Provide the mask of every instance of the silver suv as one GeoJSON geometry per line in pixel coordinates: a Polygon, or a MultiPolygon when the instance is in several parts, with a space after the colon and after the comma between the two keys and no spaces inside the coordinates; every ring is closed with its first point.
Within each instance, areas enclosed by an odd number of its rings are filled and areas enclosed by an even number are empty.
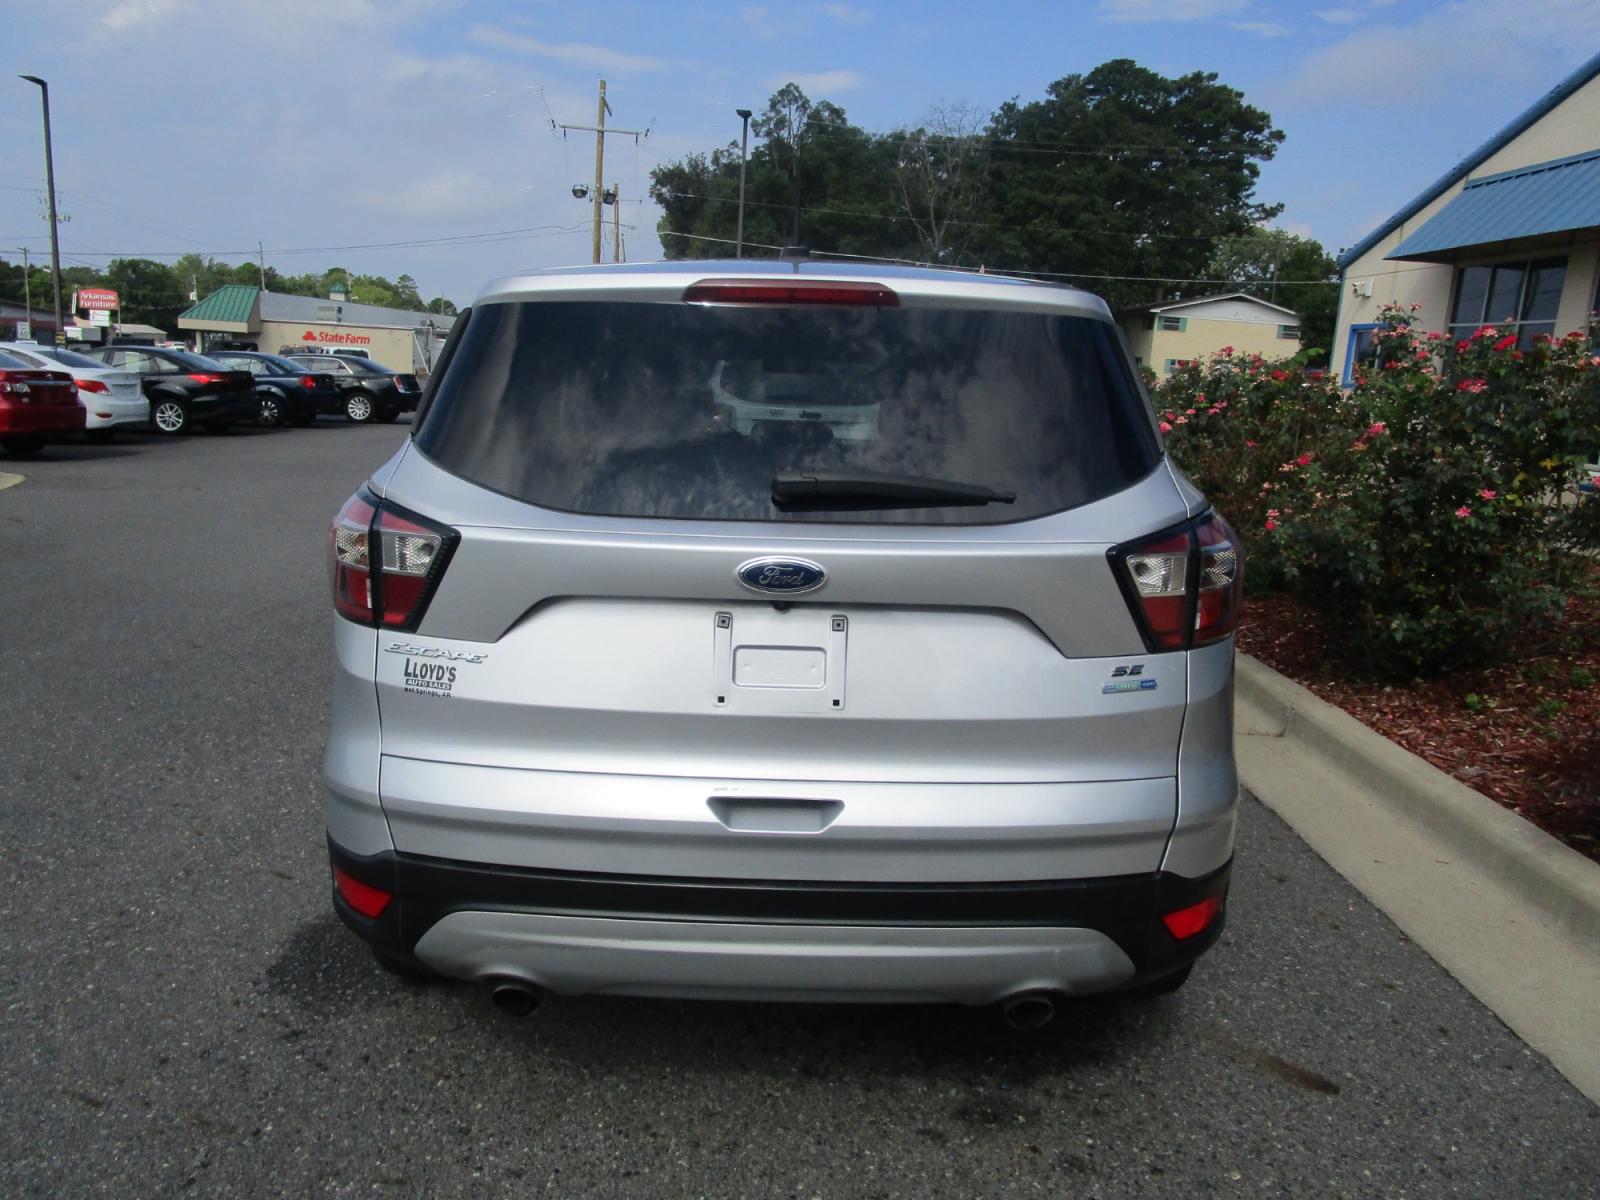
{"type": "Polygon", "coordinates": [[[1231,684],[1242,566],[1231,531],[1165,457],[1152,411],[1103,302],[1077,290],[987,276],[817,262],[735,261],[545,271],[496,281],[458,321],[408,440],[343,507],[330,531],[337,665],[325,775],[336,910],[391,969],[486,981],[504,1009],[529,1012],[543,993],[1003,1004],[1015,1024],[1042,1024],[1058,996],[1176,988],[1220,933],[1236,824],[1231,684]]]}

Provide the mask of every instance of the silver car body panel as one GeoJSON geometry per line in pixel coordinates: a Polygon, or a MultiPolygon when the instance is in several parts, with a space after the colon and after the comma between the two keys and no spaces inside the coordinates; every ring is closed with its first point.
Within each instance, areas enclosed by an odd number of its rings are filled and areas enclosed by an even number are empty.
{"type": "Polygon", "coordinates": [[[601,993],[688,998],[880,1002],[943,1001],[979,1005],[1032,990],[1086,994],[1113,988],[1131,978],[1135,969],[1125,953],[1101,932],[1068,928],[968,928],[778,925],[632,920],[491,912],[462,912],[446,916],[425,934],[415,949],[419,960],[445,974],[472,979],[512,977],[561,994],[601,993]]]}
{"type": "MultiPolygon", "coordinates": [[[[654,519],[565,513],[506,497],[444,470],[408,440],[370,479],[378,496],[455,529],[460,541],[416,633],[379,632],[336,619],[337,672],[326,770],[330,837],[348,850],[549,871],[720,880],[995,883],[1128,877],[1164,871],[1195,880],[1227,865],[1232,854],[1237,785],[1232,756],[1233,639],[1187,652],[1148,653],[1106,556],[1111,547],[1175,526],[1204,509],[1204,498],[1163,458],[1147,476],[1114,495],[1044,517],[998,524],[935,525],[654,519]],[[796,554],[826,569],[822,588],[780,605],[753,596],[735,573],[750,558],[796,554]],[[1142,687],[1107,686],[1132,672],[1142,687]]],[[[1087,929],[856,927],[638,920],[495,912],[455,912],[434,926],[415,947],[421,961],[466,978],[506,973],[567,992],[990,1000],[1034,985],[1069,992],[1114,987],[1134,973],[1127,956],[1102,934],[1087,929]]],[[[790,264],[679,264],[545,272],[492,283],[478,302],[570,299],[671,301],[698,278],[793,274],[790,264]]],[[[806,273],[889,283],[906,303],[1063,312],[1109,321],[1103,303],[1081,292],[1024,282],[808,263],[806,273]]]]}

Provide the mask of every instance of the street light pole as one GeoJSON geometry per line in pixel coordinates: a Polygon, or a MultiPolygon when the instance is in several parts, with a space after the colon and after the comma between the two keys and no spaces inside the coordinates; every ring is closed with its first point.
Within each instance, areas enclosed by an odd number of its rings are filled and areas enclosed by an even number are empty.
{"type": "Polygon", "coordinates": [[[737,109],[736,113],[742,120],[740,176],[736,242],[736,258],[742,258],[748,134],[749,124],[752,113],[749,109],[737,109]]]}
{"type": "Polygon", "coordinates": [[[47,82],[41,78],[24,74],[21,78],[40,87],[42,100],[50,230],[55,331],[55,344],[64,345],[66,341],[61,298],[58,229],[56,198],[53,175],[53,163],[47,82]]]}

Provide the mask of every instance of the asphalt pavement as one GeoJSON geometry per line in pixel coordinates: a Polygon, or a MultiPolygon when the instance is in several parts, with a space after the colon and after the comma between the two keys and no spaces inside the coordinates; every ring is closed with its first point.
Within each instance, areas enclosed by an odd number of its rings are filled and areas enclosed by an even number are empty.
{"type": "Polygon", "coordinates": [[[531,1020],[506,1019],[467,985],[404,985],[383,974],[331,914],[317,784],[333,619],[322,542],[331,514],[407,431],[321,422],[313,429],[68,445],[35,462],[0,464],[26,479],[0,493],[0,1194],[7,1196],[642,1196],[791,1197],[1166,1196],[1597,1197],[1600,1113],[1256,801],[1246,800],[1227,934],[1180,994],[1148,1003],[1084,1003],[1043,1033],[1013,1033],[990,1011],[551,998],[531,1020]]]}

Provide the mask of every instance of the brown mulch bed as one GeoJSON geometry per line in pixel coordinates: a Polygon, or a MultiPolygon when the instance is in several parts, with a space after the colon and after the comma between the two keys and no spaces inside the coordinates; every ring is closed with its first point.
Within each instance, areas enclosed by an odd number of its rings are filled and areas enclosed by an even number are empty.
{"type": "Polygon", "coordinates": [[[1532,648],[1503,665],[1445,679],[1404,684],[1352,683],[1341,677],[1335,645],[1314,612],[1282,595],[1252,596],[1246,604],[1238,638],[1238,647],[1472,788],[1488,796],[1590,858],[1600,862],[1600,606],[1572,601],[1568,628],[1584,632],[1561,648],[1532,648]]]}

